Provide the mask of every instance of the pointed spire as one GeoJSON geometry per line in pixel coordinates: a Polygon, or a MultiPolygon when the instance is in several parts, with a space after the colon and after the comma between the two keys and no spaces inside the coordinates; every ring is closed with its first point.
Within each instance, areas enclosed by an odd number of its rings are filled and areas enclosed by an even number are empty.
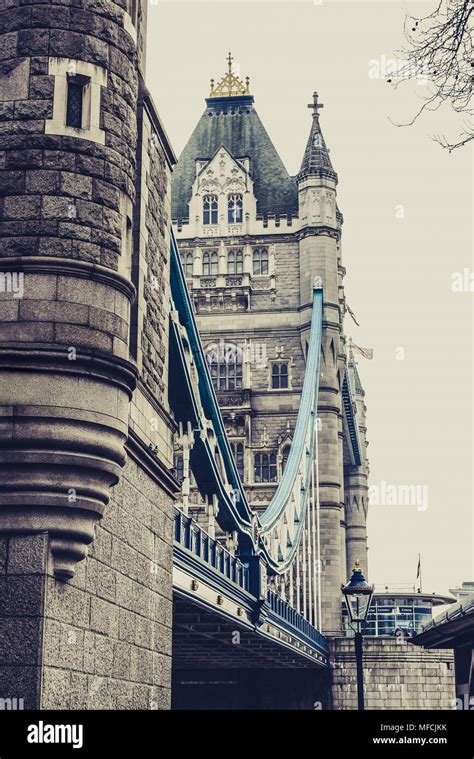
{"type": "Polygon", "coordinates": [[[321,129],[319,119],[319,111],[325,106],[319,102],[318,92],[313,92],[313,102],[307,105],[312,109],[312,124],[309,137],[298,177],[299,182],[309,176],[322,176],[330,178],[337,181],[337,175],[333,168],[329,155],[329,151],[324,140],[321,129]]]}

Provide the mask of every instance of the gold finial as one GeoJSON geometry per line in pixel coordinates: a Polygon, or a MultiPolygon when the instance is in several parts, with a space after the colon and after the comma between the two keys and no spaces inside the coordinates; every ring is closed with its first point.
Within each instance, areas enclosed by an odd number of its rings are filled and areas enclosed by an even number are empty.
{"type": "Polygon", "coordinates": [[[360,561],[359,559],[356,559],[354,565],[353,572],[358,571],[362,571],[360,561]]]}
{"type": "Polygon", "coordinates": [[[309,104],[308,105],[307,107],[312,109],[313,111],[313,118],[319,119],[319,112],[318,114],[319,109],[325,108],[324,107],[324,105],[319,103],[318,100],[318,93],[315,91],[313,94],[313,102],[309,104]]]}
{"type": "Polygon", "coordinates": [[[228,71],[216,85],[215,84],[214,80],[211,80],[211,87],[210,98],[235,97],[245,96],[250,94],[249,89],[249,77],[246,78],[244,83],[233,71],[233,64],[234,60],[230,51],[227,57],[228,71]]]}

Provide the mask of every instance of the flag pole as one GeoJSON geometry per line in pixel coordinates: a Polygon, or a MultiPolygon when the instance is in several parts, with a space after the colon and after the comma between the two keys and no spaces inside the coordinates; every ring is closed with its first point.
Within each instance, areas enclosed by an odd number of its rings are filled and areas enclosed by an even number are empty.
{"type": "Polygon", "coordinates": [[[418,579],[419,577],[419,591],[423,592],[422,591],[422,582],[421,563],[421,555],[419,552],[419,558],[416,578],[418,579]]]}

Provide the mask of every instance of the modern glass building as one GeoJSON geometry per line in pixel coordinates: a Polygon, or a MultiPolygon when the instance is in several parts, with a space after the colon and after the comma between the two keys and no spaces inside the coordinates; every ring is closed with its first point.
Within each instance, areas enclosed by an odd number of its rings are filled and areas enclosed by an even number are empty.
{"type": "MultiPolygon", "coordinates": [[[[392,592],[388,588],[381,592],[375,592],[373,596],[366,625],[363,631],[364,636],[391,637],[403,636],[411,637],[420,632],[423,626],[432,621],[434,607],[454,603],[455,599],[449,596],[443,596],[421,592],[392,592]]],[[[354,633],[349,624],[347,610],[343,603],[343,622],[346,635],[350,636],[354,633]]]]}

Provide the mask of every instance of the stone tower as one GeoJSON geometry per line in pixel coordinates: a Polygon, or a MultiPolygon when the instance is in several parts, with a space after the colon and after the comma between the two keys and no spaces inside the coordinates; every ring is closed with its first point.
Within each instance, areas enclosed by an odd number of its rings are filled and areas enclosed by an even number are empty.
{"type": "Polygon", "coordinates": [[[0,459],[5,487],[1,496],[0,532],[42,530],[50,533],[55,575],[70,578],[92,538],[94,522],[102,513],[125,460],[124,448],[127,432],[128,407],[137,372],[128,359],[130,304],[135,295],[131,279],[131,234],[137,134],[136,115],[138,93],[137,38],[145,33],[137,28],[137,10],[114,1],[104,5],[89,3],[84,10],[71,2],[57,6],[31,2],[27,7],[7,8],[9,32],[2,38],[6,47],[2,69],[3,117],[10,136],[5,140],[2,203],[3,240],[0,269],[23,281],[23,296],[4,303],[1,349],[2,402],[8,410],[2,417],[3,443],[0,459]]]}
{"type": "Polygon", "coordinates": [[[319,111],[323,106],[318,101],[318,94],[314,93],[312,105],[312,125],[300,170],[297,177],[300,225],[299,242],[301,323],[304,335],[311,319],[310,296],[312,284],[317,277],[323,288],[323,327],[321,373],[318,408],[319,426],[319,454],[324,467],[320,474],[321,531],[324,536],[321,559],[324,632],[335,635],[340,629],[340,599],[335,591],[344,577],[340,533],[341,517],[344,500],[343,456],[342,381],[345,370],[345,349],[342,334],[344,313],[340,245],[342,217],[337,207],[336,197],[337,175],[333,168],[320,126],[319,111]]]}
{"type": "Polygon", "coordinates": [[[178,486],[171,473],[174,425],[167,399],[169,268],[169,176],[174,157],[143,80],[147,3],[130,0],[100,2],[67,0],[50,4],[32,1],[2,10],[3,30],[0,70],[1,116],[1,233],[0,420],[0,564],[2,576],[1,696],[23,696],[26,708],[150,708],[151,703],[168,706],[170,693],[172,524],[173,496],[178,486]]]}
{"type": "MultiPolygon", "coordinates": [[[[321,609],[321,621],[310,615],[327,635],[337,635],[341,629],[341,581],[346,580],[345,470],[361,465],[362,447],[353,382],[349,381],[343,323],[345,309],[340,244],[342,220],[336,201],[337,178],[320,128],[318,97],[314,95],[312,124],[300,171],[295,178],[288,174],[257,113],[248,83],[235,74],[230,55],[227,74],[216,84],[212,82],[206,108],[181,155],[173,176],[172,210],[182,260],[217,395],[236,462],[252,508],[259,512],[269,504],[281,479],[293,438],[305,371],[306,347],[311,318],[312,287],[317,277],[324,290],[324,312],[319,406],[320,596],[308,604],[321,609]]],[[[190,513],[206,526],[206,505],[190,496],[190,513]]],[[[307,535],[306,556],[317,557],[317,549],[307,535]]],[[[187,452],[176,451],[179,462],[188,461],[187,452]]],[[[282,584],[286,593],[292,580],[282,584]]]]}

